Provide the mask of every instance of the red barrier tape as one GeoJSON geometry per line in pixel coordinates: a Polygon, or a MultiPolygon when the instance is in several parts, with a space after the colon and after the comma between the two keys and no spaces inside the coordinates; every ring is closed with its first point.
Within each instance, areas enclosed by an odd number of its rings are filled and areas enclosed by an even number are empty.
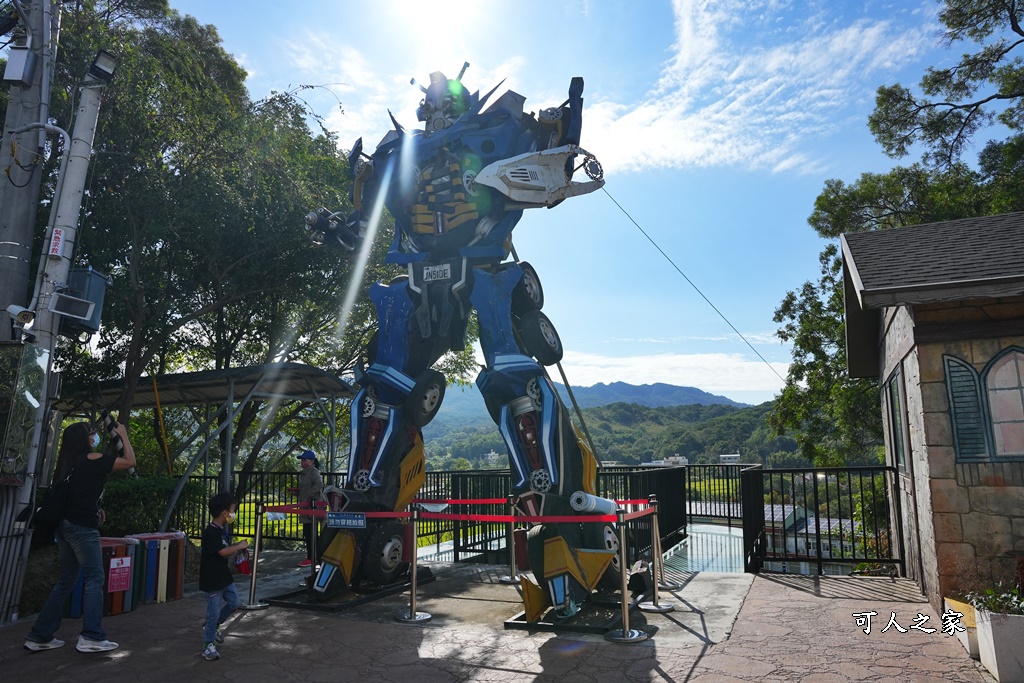
{"type": "MultiPolygon", "coordinates": [[[[411,503],[430,504],[470,505],[473,504],[502,504],[507,503],[507,499],[503,498],[496,498],[492,499],[414,499],[411,503]]],[[[616,500],[617,505],[649,505],[648,499],[636,499],[634,500],[616,500]]]]}
{"type": "Polygon", "coordinates": [[[509,523],[526,522],[549,523],[611,522],[617,521],[617,515],[556,516],[521,516],[436,513],[424,512],[420,514],[420,519],[444,519],[460,521],[509,523]]]}
{"type": "Polygon", "coordinates": [[[452,505],[487,504],[503,504],[507,503],[507,499],[501,498],[495,498],[493,499],[414,499],[411,503],[426,504],[448,504],[452,505]]]}
{"type": "MultiPolygon", "coordinates": [[[[618,515],[542,516],[492,515],[421,512],[419,518],[424,519],[503,523],[518,523],[522,522],[539,523],[602,523],[618,521],[618,515]]],[[[296,504],[268,506],[264,510],[271,512],[281,512],[305,515],[322,519],[327,517],[327,510],[304,508],[296,504]]],[[[367,518],[410,518],[412,513],[406,512],[361,512],[367,518]]],[[[648,508],[624,514],[623,519],[629,521],[654,513],[654,507],[648,508]]],[[[504,502],[500,499],[493,499],[499,502],[504,502]]]]}
{"type": "Polygon", "coordinates": [[[632,512],[624,514],[624,520],[629,521],[654,513],[654,507],[632,512]]]}

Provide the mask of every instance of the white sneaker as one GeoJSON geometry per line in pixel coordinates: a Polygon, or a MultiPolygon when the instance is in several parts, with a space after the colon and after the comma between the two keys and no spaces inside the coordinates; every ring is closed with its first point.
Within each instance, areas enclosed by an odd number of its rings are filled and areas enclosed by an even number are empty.
{"type": "Polygon", "coordinates": [[[62,647],[65,643],[61,640],[54,638],[46,642],[37,642],[26,639],[23,646],[25,650],[35,652],[54,649],[62,647]]]}
{"type": "Polygon", "coordinates": [[[108,640],[101,640],[103,641],[89,639],[81,635],[76,646],[76,650],[80,652],[104,652],[114,650],[118,648],[118,643],[112,642],[108,640]]]}
{"type": "Polygon", "coordinates": [[[205,659],[210,661],[214,661],[219,659],[219,654],[214,643],[206,643],[202,654],[205,659]]]}

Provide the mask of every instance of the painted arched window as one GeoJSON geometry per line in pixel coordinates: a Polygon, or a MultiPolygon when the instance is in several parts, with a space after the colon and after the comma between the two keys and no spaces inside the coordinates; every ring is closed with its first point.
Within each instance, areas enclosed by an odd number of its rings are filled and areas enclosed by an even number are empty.
{"type": "Polygon", "coordinates": [[[1017,349],[1009,349],[993,361],[986,371],[984,379],[984,385],[991,423],[994,449],[996,456],[1024,456],[1024,353],[1017,349]]]}
{"type": "Polygon", "coordinates": [[[946,355],[944,359],[946,383],[951,414],[957,462],[984,461],[992,458],[989,443],[991,431],[984,404],[980,379],[975,369],[967,362],[954,356],[946,355]]]}

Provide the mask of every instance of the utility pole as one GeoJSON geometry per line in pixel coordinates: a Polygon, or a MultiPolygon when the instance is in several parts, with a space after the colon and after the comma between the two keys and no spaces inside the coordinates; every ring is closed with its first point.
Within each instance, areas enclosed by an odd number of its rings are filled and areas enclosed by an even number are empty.
{"type": "Polygon", "coordinates": [[[31,130],[12,139],[10,132],[34,124],[47,124],[49,116],[50,91],[59,27],[59,12],[53,12],[52,0],[12,0],[25,28],[25,45],[13,47],[4,77],[10,87],[3,138],[0,142],[0,170],[5,171],[0,177],[0,342],[15,340],[7,308],[12,305],[22,307],[26,305],[30,289],[31,252],[42,178],[45,146],[45,130],[31,130]],[[12,154],[12,140],[16,145],[16,152],[12,154]]]}
{"type": "MultiPolygon", "coordinates": [[[[31,328],[32,342],[25,344],[26,359],[30,353],[35,362],[44,369],[42,387],[42,400],[37,401],[31,446],[28,451],[27,469],[28,479],[18,490],[13,508],[19,514],[32,504],[36,486],[35,477],[45,444],[46,426],[53,397],[49,391],[53,358],[63,306],[61,298],[72,303],[82,301],[64,294],[73,258],[81,206],[98,118],[102,89],[110,80],[116,67],[116,60],[109,54],[101,50],[93,61],[82,83],[73,131],[62,162],[57,194],[51,213],[38,275],[29,308],[35,318],[31,328]]],[[[17,544],[13,576],[4,577],[0,570],[0,589],[9,589],[0,594],[0,625],[9,619],[17,620],[17,612],[9,613],[10,609],[17,606],[23,585],[32,534],[23,521],[17,522],[8,513],[0,519],[12,519],[11,529],[0,529],[0,562],[4,559],[5,544],[8,540],[17,544]]],[[[51,125],[41,126],[42,131],[67,134],[51,125]]],[[[40,128],[39,124],[31,124],[25,128],[33,130],[40,128]]]]}

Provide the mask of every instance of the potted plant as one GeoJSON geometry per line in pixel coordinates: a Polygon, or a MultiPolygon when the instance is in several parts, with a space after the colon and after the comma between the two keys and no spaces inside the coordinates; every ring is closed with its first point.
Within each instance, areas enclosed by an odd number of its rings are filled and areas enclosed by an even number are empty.
{"type": "Polygon", "coordinates": [[[1019,587],[1000,584],[993,588],[967,593],[967,600],[975,608],[978,648],[981,662],[999,683],[1024,682],[1024,601],[1019,587]]]}
{"type": "Polygon", "coordinates": [[[962,631],[958,630],[955,634],[957,638],[972,659],[979,660],[980,656],[978,647],[976,618],[974,606],[965,600],[961,595],[959,599],[948,597],[944,598],[945,609],[962,615],[958,624],[963,627],[962,631]]]}

